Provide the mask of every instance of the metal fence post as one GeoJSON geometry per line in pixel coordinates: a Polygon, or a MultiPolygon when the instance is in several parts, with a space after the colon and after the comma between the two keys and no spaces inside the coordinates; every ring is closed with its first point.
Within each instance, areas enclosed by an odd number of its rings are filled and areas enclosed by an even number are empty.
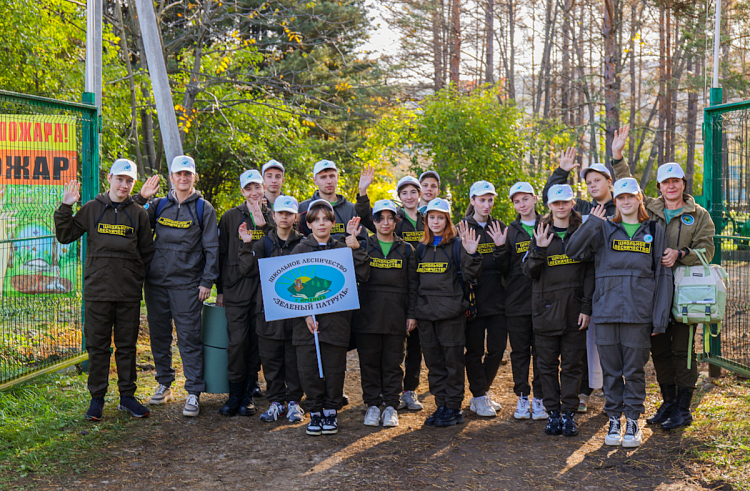
{"type": "MultiPolygon", "coordinates": [[[[706,133],[711,139],[705,143],[705,153],[710,153],[710,159],[704,159],[704,171],[711,169],[709,187],[710,193],[707,197],[706,203],[716,228],[716,236],[721,236],[723,227],[723,210],[724,196],[722,190],[722,175],[723,157],[722,146],[723,142],[722,133],[722,115],[715,113],[707,113],[709,129],[706,133]]],[[[709,340],[709,355],[716,357],[721,356],[721,339],[720,334],[715,337],[711,336],[709,340]]],[[[721,105],[723,100],[722,88],[715,87],[710,89],[710,106],[721,105]]],[[[722,264],[722,246],[721,239],[714,237],[715,252],[711,263],[722,264]]],[[[721,368],[716,365],[709,363],[709,377],[717,377],[721,376],[721,368]]],[[[717,332],[718,326],[714,324],[710,324],[707,330],[704,325],[704,336],[717,332]]]]}

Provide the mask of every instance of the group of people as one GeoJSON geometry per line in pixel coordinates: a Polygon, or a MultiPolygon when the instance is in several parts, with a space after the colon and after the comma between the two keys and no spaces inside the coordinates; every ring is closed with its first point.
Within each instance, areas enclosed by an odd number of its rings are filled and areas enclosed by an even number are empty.
{"type": "Polygon", "coordinates": [[[338,433],[337,412],[348,402],[343,390],[348,350],[358,349],[366,426],[398,426],[398,409],[423,410],[417,394],[423,357],[437,410],[424,420],[427,426],[445,427],[461,423],[466,378],[472,395],[468,409],[482,417],[495,417],[500,406],[489,394],[509,341],[516,404],[515,419],[546,420],[546,434],[577,436],[576,415],[593,389],[603,389],[610,426],[604,443],[634,448],[643,442],[639,419],[645,410],[645,366],[651,354],[664,402],[647,422],[671,429],[688,425],[697,371],[691,340],[692,330],[671,316],[673,267],[700,264],[694,249],[705,249],[712,257],[714,228],[708,213],[685,192],[685,174],[675,162],[660,166],[656,175],[660,198],[645,197],[622,155],[629,131],[625,126],[614,136],[612,165],[594,164],[580,171],[592,200],[577,199],[568,181],[577,164],[574,149],[564,151],[541,196],[549,211],[542,216],[536,192],[529,182],[516,182],[506,193],[518,215],[508,226],[490,214],[499,196],[492,182],[478,181],[471,186],[466,214],[454,221],[450,203],[440,197],[441,179],[434,169],[397,181],[397,200],[369,201],[368,190],[375,176],[372,168],[363,169],[355,203],[338,194],[339,172],[333,161],[321,160],[312,169],[317,192],[301,203],[283,193],[285,166],[274,160],[238,176],[244,202],[217,219],[215,209],[195,189],[197,178],[194,159],[179,155],[170,164],[171,191],[158,199],[159,177],[148,178],[137,195],[131,196],[137,176],[133,162],[117,159],[106,176],[111,187],[74,213],[72,207],[80,198],[78,182],[68,183],[55,218],[58,241],[69,243],[88,233],[84,283],[86,349],[89,354],[89,389],[92,399],[85,418],[100,421],[107,388],[111,339],[114,331],[121,410],[142,418],[150,411],[136,399],[136,352],[141,294],[144,290],[158,388],[148,402],[155,405],[173,400],[172,334],[176,332],[188,393],[182,414],[192,418],[200,413],[200,395],[204,390],[200,316],[202,304],[217,285],[216,304],[226,309],[229,396],[219,412],[227,416],[256,414],[255,399],[262,394],[257,380],[262,366],[269,406],[259,417],[268,423],[283,417],[299,423],[309,411],[308,435],[338,433]],[[259,279],[259,259],[348,247],[353,257],[361,309],[285,320],[266,321],[259,279]]]}

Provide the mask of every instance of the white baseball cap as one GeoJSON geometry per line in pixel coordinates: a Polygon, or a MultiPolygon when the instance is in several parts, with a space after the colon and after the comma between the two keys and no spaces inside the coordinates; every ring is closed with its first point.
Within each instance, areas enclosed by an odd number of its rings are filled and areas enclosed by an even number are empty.
{"type": "Polygon", "coordinates": [[[391,200],[387,199],[382,199],[384,200],[379,200],[375,202],[374,206],[372,211],[373,215],[382,211],[391,211],[395,216],[397,213],[397,208],[395,203],[391,200]]]}
{"type": "MultiPolygon", "coordinates": [[[[324,199],[318,199],[311,202],[308,207],[308,211],[312,209],[313,207],[318,206],[324,206],[328,208],[333,211],[333,206],[331,203],[324,199]]],[[[274,209],[276,212],[275,208],[274,209]]]]}
{"type": "Polygon", "coordinates": [[[471,185],[470,192],[470,198],[473,198],[475,196],[482,196],[490,194],[497,196],[494,185],[487,181],[478,181],[471,185]]]}
{"type": "Polygon", "coordinates": [[[319,160],[314,166],[313,172],[313,176],[315,176],[322,171],[330,169],[338,171],[336,164],[332,161],[328,160],[319,160]]]}
{"type": "Polygon", "coordinates": [[[674,162],[669,162],[671,163],[666,163],[659,167],[657,173],[657,182],[660,183],[667,179],[673,178],[685,179],[685,174],[683,170],[680,165],[674,162]]]}
{"type": "Polygon", "coordinates": [[[430,170],[424,172],[420,175],[419,180],[420,183],[426,178],[430,177],[435,178],[440,186],[441,180],[439,175],[436,171],[430,170]]]}
{"type": "Polygon", "coordinates": [[[411,176],[405,176],[398,181],[397,186],[397,193],[400,192],[401,188],[407,185],[414,185],[417,189],[421,191],[421,185],[419,181],[415,177],[411,176]]]}
{"type": "Polygon", "coordinates": [[[613,197],[617,198],[616,197],[621,194],[628,194],[637,195],[641,190],[639,185],[636,179],[632,178],[622,178],[614,183],[614,188],[613,197]]]}
{"type": "Polygon", "coordinates": [[[575,200],[573,191],[570,185],[566,184],[558,184],[550,187],[548,194],[548,203],[551,203],[561,201],[571,201],[575,200]]]}
{"type": "Polygon", "coordinates": [[[447,213],[451,216],[451,207],[448,201],[440,198],[436,198],[429,202],[425,211],[425,215],[431,211],[438,211],[442,212],[447,213]]]}
{"type": "Polygon", "coordinates": [[[260,173],[256,169],[251,169],[243,172],[240,176],[240,185],[243,189],[247,184],[252,183],[257,183],[263,185],[263,180],[260,173]]]}
{"type": "Polygon", "coordinates": [[[587,174],[591,171],[595,171],[601,173],[605,175],[611,179],[612,177],[609,170],[607,168],[603,163],[595,163],[590,166],[581,170],[580,174],[581,178],[585,180],[587,174]]]}
{"type": "Polygon", "coordinates": [[[298,202],[294,197],[290,196],[278,196],[273,205],[273,212],[288,212],[296,214],[298,213],[298,202]]]}
{"type": "Polygon", "coordinates": [[[132,179],[137,180],[137,176],[136,167],[135,163],[127,159],[116,159],[113,163],[110,169],[109,174],[115,176],[119,176],[119,175],[131,177],[132,179]]]}
{"type": "Polygon", "coordinates": [[[182,171],[189,171],[196,175],[196,167],[194,159],[191,157],[183,155],[177,156],[172,160],[170,167],[170,172],[174,173],[182,171]]]}
{"type": "Polygon", "coordinates": [[[270,169],[271,168],[277,168],[281,170],[283,172],[285,172],[285,169],[283,165],[279,162],[274,159],[271,159],[262,166],[261,174],[265,174],[266,170],[270,169]]]}
{"type": "Polygon", "coordinates": [[[517,182],[510,188],[509,193],[509,199],[512,200],[514,195],[518,193],[526,193],[531,195],[536,196],[535,191],[529,182],[517,182]]]}

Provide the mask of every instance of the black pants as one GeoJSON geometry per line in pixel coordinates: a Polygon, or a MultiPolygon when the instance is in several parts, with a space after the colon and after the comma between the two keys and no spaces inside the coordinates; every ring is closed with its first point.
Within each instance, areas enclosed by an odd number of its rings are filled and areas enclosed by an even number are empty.
{"type": "Polygon", "coordinates": [[[257,380],[261,365],[258,344],[258,338],[255,327],[255,307],[253,303],[248,306],[226,306],[225,310],[227,321],[228,345],[227,349],[228,363],[228,381],[234,383],[240,383],[247,379],[257,380]]]}
{"type": "Polygon", "coordinates": [[[430,391],[435,398],[435,402],[438,407],[445,406],[451,409],[460,409],[463,401],[465,385],[465,316],[462,312],[460,316],[452,319],[437,321],[418,320],[420,339],[426,365],[428,369],[428,378],[430,391]]]}
{"type": "Polygon", "coordinates": [[[407,336],[405,364],[405,374],[402,388],[406,391],[416,391],[419,386],[420,381],[422,358],[422,351],[418,329],[414,329],[407,336]]]}
{"type": "Polygon", "coordinates": [[[593,390],[590,386],[589,381],[589,374],[588,361],[587,350],[584,345],[584,354],[582,360],[582,377],[580,382],[579,387],[578,393],[590,396],[593,390]]]}
{"type": "Polygon", "coordinates": [[[466,341],[465,364],[470,391],[474,397],[483,397],[490,388],[499,369],[507,343],[507,329],[505,315],[495,315],[491,316],[479,317],[467,322],[465,334],[466,341]],[[485,336],[486,338],[486,352],[485,349],[485,336]]]}
{"type": "Polygon", "coordinates": [[[535,398],[543,399],[543,393],[533,328],[532,317],[528,316],[507,316],[507,330],[512,352],[510,356],[514,383],[514,393],[518,396],[529,396],[533,385],[533,394],[535,398]],[[529,384],[530,366],[533,362],[533,380],[531,385],[529,384]]]}
{"type": "Polygon", "coordinates": [[[401,364],[404,360],[406,339],[403,335],[393,335],[366,333],[355,333],[359,356],[361,383],[364,401],[366,406],[379,406],[384,402],[386,406],[398,407],[404,374],[401,364]]]}
{"type": "Polygon", "coordinates": [[[293,401],[298,402],[302,399],[303,393],[298,370],[296,349],[293,345],[291,339],[281,340],[266,338],[258,336],[258,348],[263,367],[263,371],[266,382],[266,399],[270,402],[284,403],[293,401]]]}
{"type": "MultiPolygon", "coordinates": [[[[688,354],[688,346],[690,338],[690,326],[671,319],[665,333],[651,336],[651,354],[656,372],[657,380],[660,385],[676,385],[680,387],[694,388],[698,377],[698,370],[694,342],[692,351],[688,354]],[[687,368],[688,355],[691,357],[691,369],[687,368]]],[[[695,333],[693,330],[693,342],[695,333]]]]}
{"type": "Polygon", "coordinates": [[[544,395],[544,406],[547,411],[576,411],[579,403],[578,396],[578,388],[581,378],[582,360],[585,350],[586,332],[575,330],[559,335],[548,336],[535,333],[541,378],[544,395]]]}
{"type": "Polygon", "coordinates": [[[331,409],[340,410],[343,406],[343,390],[346,368],[347,346],[339,346],[321,342],[320,347],[324,378],[320,378],[319,373],[315,345],[306,345],[296,346],[298,367],[301,385],[307,398],[306,406],[309,412],[319,412],[325,409],[331,409]]]}
{"type": "Polygon", "coordinates": [[[84,329],[86,349],[89,355],[89,367],[88,388],[92,397],[104,397],[107,393],[110,364],[110,349],[114,330],[115,358],[118,375],[118,388],[121,396],[131,396],[135,395],[137,378],[136,367],[136,345],[139,327],[140,302],[111,302],[85,301],[85,320],[84,329]]]}

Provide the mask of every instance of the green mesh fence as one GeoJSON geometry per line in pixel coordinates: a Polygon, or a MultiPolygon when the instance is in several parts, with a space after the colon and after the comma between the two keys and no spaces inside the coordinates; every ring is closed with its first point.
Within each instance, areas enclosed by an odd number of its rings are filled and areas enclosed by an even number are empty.
{"type": "Polygon", "coordinates": [[[55,239],[53,213],[61,202],[64,184],[75,178],[83,183],[82,197],[84,202],[92,198],[98,190],[98,118],[96,108],[89,105],[69,103],[0,91],[0,282],[0,388],[43,372],[85,359],[82,335],[82,258],[86,256],[83,240],[63,245],[55,239]]]}

